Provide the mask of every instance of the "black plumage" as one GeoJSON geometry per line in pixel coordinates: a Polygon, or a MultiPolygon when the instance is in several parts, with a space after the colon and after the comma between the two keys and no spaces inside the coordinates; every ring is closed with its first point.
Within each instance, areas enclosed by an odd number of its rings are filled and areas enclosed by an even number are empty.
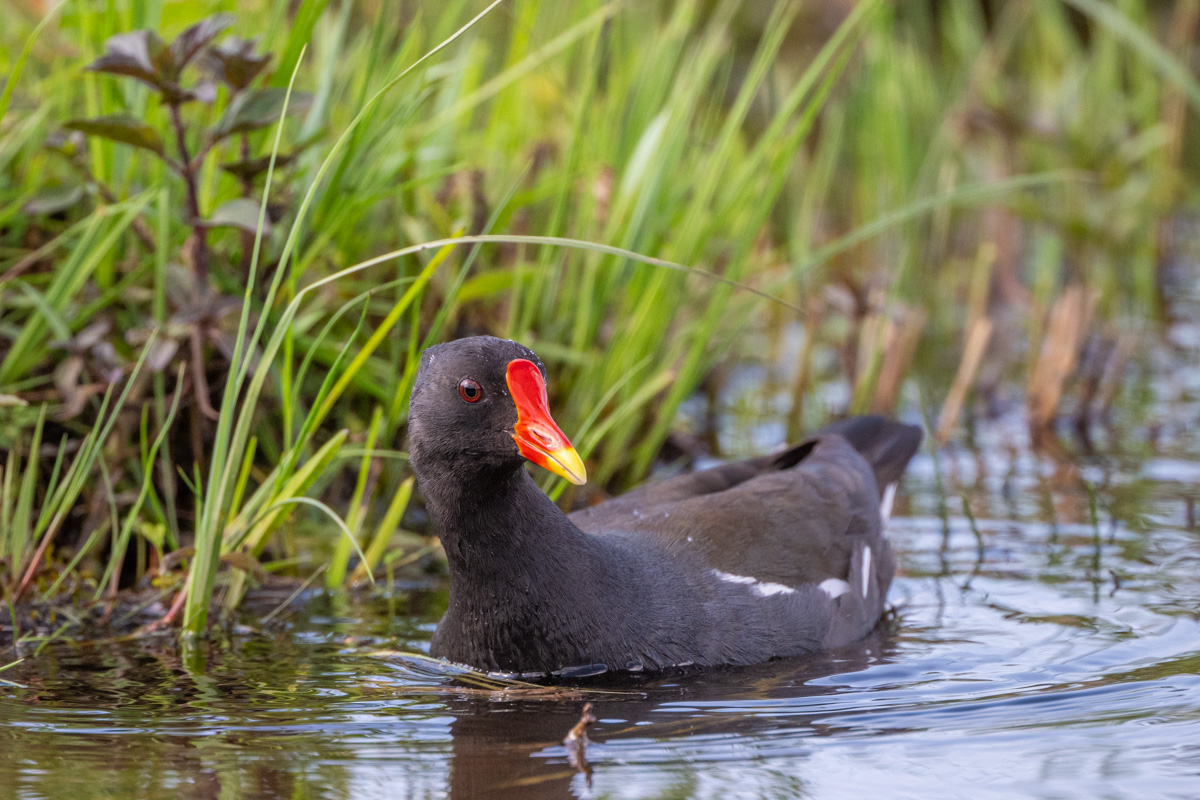
{"type": "Polygon", "coordinates": [[[485,670],[518,673],[655,669],[681,665],[747,664],[835,647],[864,637],[879,620],[894,571],[894,558],[885,534],[881,505],[920,443],[920,429],[878,417],[851,418],[835,424],[785,452],[665,480],[567,516],[533,483],[512,433],[519,416],[505,375],[510,363],[523,358],[544,369],[533,353],[516,342],[477,336],[433,347],[424,353],[413,392],[410,415],[410,458],[435,528],[447,553],[451,575],[449,608],[434,637],[432,654],[485,670]],[[465,379],[479,383],[483,398],[467,403],[458,391],[465,379]]]}

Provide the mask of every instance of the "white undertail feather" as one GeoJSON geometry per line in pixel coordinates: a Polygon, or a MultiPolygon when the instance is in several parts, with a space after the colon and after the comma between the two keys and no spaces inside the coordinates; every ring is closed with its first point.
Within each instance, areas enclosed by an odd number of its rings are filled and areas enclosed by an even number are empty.
{"type": "Polygon", "coordinates": [[[871,562],[872,554],[869,546],[865,546],[863,550],[862,567],[862,594],[864,598],[867,596],[870,576],[871,562]]]}
{"type": "Polygon", "coordinates": [[[893,482],[885,487],[880,503],[880,512],[882,524],[881,532],[886,536],[886,531],[891,515],[897,487],[897,483],[893,482]]]}

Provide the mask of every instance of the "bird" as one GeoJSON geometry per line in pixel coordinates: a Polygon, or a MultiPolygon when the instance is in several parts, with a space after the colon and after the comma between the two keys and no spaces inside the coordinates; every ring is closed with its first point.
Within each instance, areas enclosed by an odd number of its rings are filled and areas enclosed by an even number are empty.
{"type": "Polygon", "coordinates": [[[585,464],[550,414],[545,367],[533,351],[515,341],[479,335],[435,345],[423,351],[411,394],[408,427],[410,464],[449,566],[448,607],[431,640],[430,655],[471,668],[510,676],[585,677],[600,674],[743,665],[831,650],[861,639],[873,630],[884,612],[896,561],[885,530],[898,482],[921,441],[921,428],[878,416],[846,418],[777,453],[672,477],[568,514],[540,489],[525,466],[528,461],[581,486],[587,481],[585,464]]]}

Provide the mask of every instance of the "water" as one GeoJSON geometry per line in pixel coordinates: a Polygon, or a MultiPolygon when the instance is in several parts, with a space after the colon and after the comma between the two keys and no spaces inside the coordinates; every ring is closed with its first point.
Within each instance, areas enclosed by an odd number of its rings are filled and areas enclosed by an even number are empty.
{"type": "Polygon", "coordinates": [[[169,637],[85,646],[57,643],[0,676],[25,687],[0,687],[0,798],[609,797],[613,798],[842,797],[1193,797],[1200,796],[1200,539],[1194,520],[1200,480],[1194,408],[1176,397],[1171,402],[1194,415],[1163,423],[1153,448],[1130,451],[1145,429],[1110,430],[1113,458],[1056,462],[1029,451],[1017,414],[976,430],[976,449],[946,453],[938,470],[928,454],[915,461],[891,530],[902,564],[891,596],[898,609],[892,630],[839,653],[742,669],[588,684],[578,692],[478,691],[442,671],[394,653],[423,650],[445,602],[445,586],[435,579],[357,601],[319,596],[265,627],[255,621],[284,597],[263,597],[239,630],[211,643],[204,673],[187,670],[169,637]],[[584,771],[575,769],[561,741],[589,698],[597,709],[584,771]],[[962,511],[963,495],[971,502],[979,537],[962,511]]]}
{"type": "MultiPolygon", "coordinates": [[[[740,669],[586,682],[576,689],[488,691],[399,651],[423,652],[445,603],[445,584],[434,578],[357,599],[317,596],[266,624],[260,620],[287,595],[261,596],[233,633],[213,639],[203,672],[185,664],[170,637],[86,645],[55,643],[0,676],[21,686],[0,686],[0,798],[212,798],[743,798],[1200,798],[1200,534],[1196,522],[1200,483],[1200,370],[1196,367],[1197,313],[1184,314],[1135,372],[1110,423],[1096,426],[1088,443],[1065,435],[1055,449],[1034,451],[1015,400],[994,420],[980,423],[936,461],[926,452],[912,464],[891,528],[901,568],[891,593],[896,619],[871,639],[837,653],[740,669]],[[574,763],[562,740],[590,699],[598,716],[583,764],[574,763]]],[[[756,446],[765,428],[732,418],[744,404],[729,396],[720,435],[727,451],[756,446]]]]}

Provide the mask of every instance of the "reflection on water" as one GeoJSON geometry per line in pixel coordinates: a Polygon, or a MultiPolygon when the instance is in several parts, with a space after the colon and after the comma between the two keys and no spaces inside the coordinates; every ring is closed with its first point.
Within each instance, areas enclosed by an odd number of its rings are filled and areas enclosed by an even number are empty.
{"type": "Polygon", "coordinates": [[[422,651],[445,603],[445,585],[408,586],[360,603],[317,596],[303,610],[262,630],[250,613],[241,629],[212,643],[204,673],[187,670],[170,638],[84,646],[56,644],[0,676],[23,687],[0,686],[0,798],[470,798],[971,797],[1200,797],[1200,543],[1195,504],[1200,492],[1200,373],[1192,340],[1195,315],[1183,318],[1131,385],[1124,406],[1086,442],[1064,439],[1056,449],[1034,453],[1017,406],[996,420],[972,425],[964,444],[914,461],[891,529],[902,568],[892,592],[897,618],[870,640],[833,654],[742,669],[603,682],[556,694],[536,691],[481,692],[428,665],[391,655],[397,650],[422,651]],[[586,773],[574,769],[561,742],[587,699],[596,704],[586,773]]]}

